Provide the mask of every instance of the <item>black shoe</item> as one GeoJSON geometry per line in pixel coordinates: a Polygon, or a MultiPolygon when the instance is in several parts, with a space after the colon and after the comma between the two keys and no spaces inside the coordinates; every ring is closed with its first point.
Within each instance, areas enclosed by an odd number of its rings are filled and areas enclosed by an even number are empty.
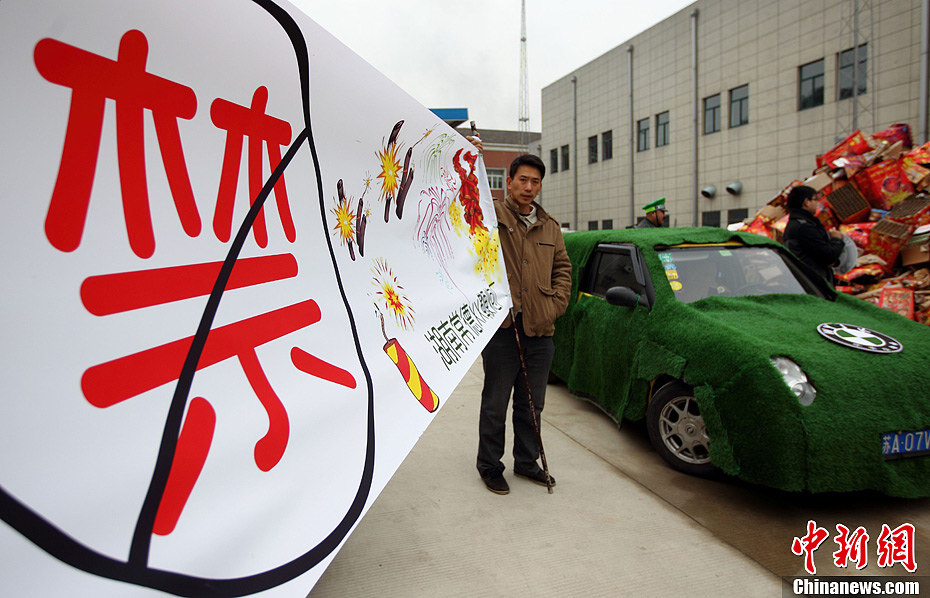
{"type": "Polygon", "coordinates": [[[554,486],[557,484],[553,476],[549,475],[549,482],[547,485],[546,474],[542,469],[537,469],[532,472],[526,472],[514,470],[515,475],[528,479],[533,482],[543,486],[554,486]]]}
{"type": "Polygon", "coordinates": [[[488,490],[499,495],[506,495],[510,491],[509,486],[502,474],[498,473],[491,474],[486,477],[482,475],[482,478],[488,490]]]}

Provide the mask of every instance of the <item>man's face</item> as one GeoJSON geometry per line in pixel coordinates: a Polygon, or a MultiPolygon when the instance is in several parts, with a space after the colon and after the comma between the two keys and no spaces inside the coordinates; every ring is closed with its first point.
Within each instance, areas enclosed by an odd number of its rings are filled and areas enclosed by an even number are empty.
{"type": "Polygon", "coordinates": [[[655,210],[656,218],[656,224],[663,227],[666,216],[665,210],[659,209],[655,210]]]}
{"type": "Polygon", "coordinates": [[[513,178],[507,177],[508,190],[511,196],[518,205],[519,211],[524,214],[528,214],[531,210],[531,205],[540,191],[542,177],[540,171],[532,166],[522,165],[518,167],[513,178]]]}
{"type": "Polygon", "coordinates": [[[810,198],[805,199],[802,205],[803,209],[810,213],[815,215],[819,206],[819,203],[815,196],[810,198]]]}

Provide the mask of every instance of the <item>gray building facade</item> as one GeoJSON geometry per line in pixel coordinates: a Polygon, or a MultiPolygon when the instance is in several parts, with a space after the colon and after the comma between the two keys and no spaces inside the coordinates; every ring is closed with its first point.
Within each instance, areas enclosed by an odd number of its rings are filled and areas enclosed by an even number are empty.
{"type": "Polygon", "coordinates": [[[794,179],[805,179],[816,167],[815,159],[857,129],[870,134],[900,122],[910,125],[915,144],[927,141],[928,0],[700,0],[542,89],[542,156],[549,170],[541,199],[547,210],[566,227],[576,230],[624,228],[644,216],[640,206],[666,196],[671,226],[724,226],[752,215],[794,179]]]}

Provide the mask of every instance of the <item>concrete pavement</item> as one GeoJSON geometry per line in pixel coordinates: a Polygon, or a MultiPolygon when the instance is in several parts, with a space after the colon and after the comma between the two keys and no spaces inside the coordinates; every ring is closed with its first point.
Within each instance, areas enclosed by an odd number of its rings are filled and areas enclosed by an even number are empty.
{"type": "Polygon", "coordinates": [[[600,443],[586,443],[570,433],[576,426],[603,426],[608,440],[615,427],[606,416],[570,395],[563,385],[550,385],[543,420],[543,441],[550,470],[558,483],[550,496],[543,487],[512,475],[510,455],[504,457],[511,493],[503,497],[487,491],[474,468],[482,372],[479,358],[457,388],[310,594],[311,598],[350,597],[562,596],[781,596],[782,580],[615,466],[600,443]]]}

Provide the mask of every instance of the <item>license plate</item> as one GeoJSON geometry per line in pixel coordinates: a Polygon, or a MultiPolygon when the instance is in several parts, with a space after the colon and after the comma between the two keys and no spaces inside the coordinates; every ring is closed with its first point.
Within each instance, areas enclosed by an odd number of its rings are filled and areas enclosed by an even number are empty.
{"type": "Polygon", "coordinates": [[[882,434],[882,451],[883,455],[886,460],[930,454],[930,428],[925,430],[902,432],[890,432],[882,434]]]}

